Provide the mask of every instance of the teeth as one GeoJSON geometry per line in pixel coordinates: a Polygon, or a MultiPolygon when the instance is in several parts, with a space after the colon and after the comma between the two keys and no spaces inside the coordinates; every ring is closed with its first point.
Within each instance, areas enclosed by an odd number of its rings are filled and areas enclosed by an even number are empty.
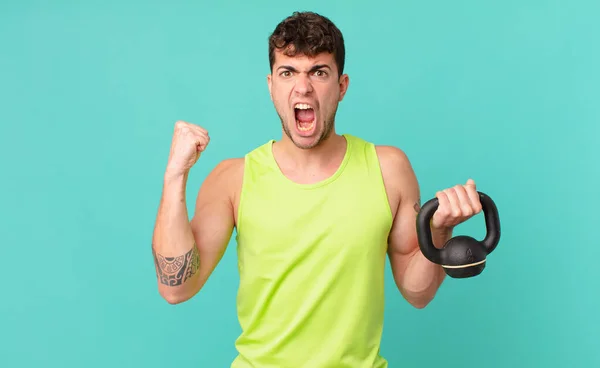
{"type": "Polygon", "coordinates": [[[314,119],[312,122],[308,123],[304,122],[296,121],[298,130],[303,131],[307,131],[311,130],[314,124],[314,119]]]}
{"type": "Polygon", "coordinates": [[[295,105],[295,108],[298,109],[312,109],[312,107],[310,105],[302,103],[299,103],[295,105]]]}

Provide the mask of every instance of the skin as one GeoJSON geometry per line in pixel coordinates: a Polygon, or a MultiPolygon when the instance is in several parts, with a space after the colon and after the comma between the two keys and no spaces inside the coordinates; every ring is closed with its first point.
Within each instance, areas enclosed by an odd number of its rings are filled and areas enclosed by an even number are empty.
{"type": "MultiPolygon", "coordinates": [[[[173,144],[164,180],[164,186],[153,237],[153,254],[155,258],[159,292],[166,301],[172,304],[184,302],[200,291],[222,258],[236,225],[244,165],[243,157],[223,160],[210,172],[199,190],[193,219],[188,222],[185,189],[189,171],[208,144],[208,133],[196,125],[178,121],[175,130],[173,144]]],[[[323,180],[333,174],[342,162],[346,147],[345,139],[335,131],[335,113],[349,86],[349,77],[344,74],[339,76],[333,55],[325,53],[312,58],[301,55],[289,57],[277,52],[272,72],[266,77],[270,95],[281,121],[282,139],[273,144],[273,153],[284,175],[299,183],[313,183],[323,180]],[[297,131],[293,107],[296,102],[308,102],[315,108],[317,129],[306,137],[297,131]]],[[[424,308],[432,301],[445,277],[443,269],[425,258],[419,250],[415,226],[416,216],[420,208],[420,191],[418,182],[406,153],[397,147],[380,145],[376,148],[393,218],[393,224],[389,237],[388,255],[397,289],[414,308],[424,308]]],[[[458,185],[438,191],[439,206],[432,220],[432,235],[435,246],[440,247],[451,237],[453,228],[481,211],[481,206],[474,182],[470,179],[463,185],[458,185]]]]}

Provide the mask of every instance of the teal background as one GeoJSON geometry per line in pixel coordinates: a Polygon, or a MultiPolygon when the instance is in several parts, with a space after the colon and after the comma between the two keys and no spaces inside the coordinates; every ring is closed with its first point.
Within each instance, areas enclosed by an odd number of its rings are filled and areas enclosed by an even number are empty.
{"type": "MultiPolygon", "coordinates": [[[[239,156],[272,138],[280,138],[280,126],[267,92],[267,37],[278,22],[295,10],[314,10],[332,18],[346,37],[350,89],[338,112],[338,130],[380,143],[400,146],[410,157],[422,187],[424,201],[438,190],[475,178],[479,189],[491,195],[500,210],[503,237],[481,277],[465,280],[447,279],[435,300],[423,311],[410,307],[395,289],[388,266],[386,312],[382,351],[392,367],[600,367],[600,337],[598,256],[598,176],[600,105],[600,1],[453,1],[283,2],[131,1],[3,1],[0,6],[0,209],[2,301],[0,308],[0,367],[227,367],[236,354],[233,343],[239,332],[235,311],[237,272],[234,240],[206,287],[191,301],[172,307],[157,295],[150,245],[174,121],[181,119],[198,124],[209,130],[212,144],[190,175],[188,190],[190,215],[201,180],[222,159],[239,156]]],[[[457,232],[482,237],[485,224],[481,215],[458,227],[457,232]]]]}

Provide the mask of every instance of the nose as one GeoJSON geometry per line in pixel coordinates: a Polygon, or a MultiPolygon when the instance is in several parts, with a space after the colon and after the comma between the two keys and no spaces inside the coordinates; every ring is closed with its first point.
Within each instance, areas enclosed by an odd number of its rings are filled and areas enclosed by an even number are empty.
{"type": "Polygon", "coordinates": [[[312,92],[313,88],[309,77],[302,73],[299,73],[296,78],[295,85],[295,92],[298,94],[304,95],[312,92]]]}

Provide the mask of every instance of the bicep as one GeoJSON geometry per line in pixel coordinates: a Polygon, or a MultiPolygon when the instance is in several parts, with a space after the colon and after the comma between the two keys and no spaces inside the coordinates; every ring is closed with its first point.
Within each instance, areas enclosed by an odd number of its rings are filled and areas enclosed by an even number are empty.
{"type": "Polygon", "coordinates": [[[407,161],[399,174],[399,183],[397,189],[400,193],[400,199],[389,236],[388,247],[388,254],[394,276],[397,282],[401,280],[412,258],[419,250],[416,228],[416,221],[417,215],[420,210],[420,190],[416,176],[410,164],[407,161]]]}
{"type": "Polygon", "coordinates": [[[192,231],[199,254],[200,262],[200,269],[205,279],[209,276],[222,258],[233,233],[234,225],[234,208],[232,191],[237,180],[239,161],[228,160],[221,163],[207,176],[200,189],[196,200],[195,211],[191,223],[192,231]]]}

